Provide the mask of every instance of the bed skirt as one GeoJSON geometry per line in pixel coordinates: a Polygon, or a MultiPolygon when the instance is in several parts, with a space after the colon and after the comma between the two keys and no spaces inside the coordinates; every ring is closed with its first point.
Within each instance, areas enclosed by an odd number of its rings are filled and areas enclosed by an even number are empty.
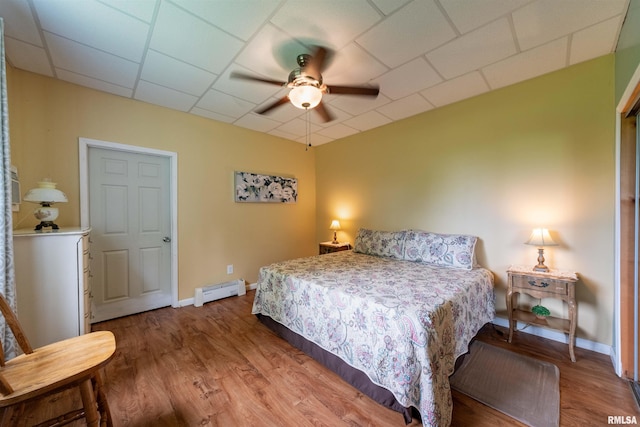
{"type": "Polygon", "coordinates": [[[292,345],[305,353],[318,362],[337,374],[347,382],[361,392],[380,404],[402,414],[406,424],[411,423],[413,417],[419,418],[419,413],[416,408],[411,407],[407,408],[400,404],[389,390],[375,384],[361,371],[351,366],[338,357],[320,347],[314,343],[295,333],[283,325],[275,321],[268,316],[260,314],[256,314],[257,318],[266,326],[292,345]]]}

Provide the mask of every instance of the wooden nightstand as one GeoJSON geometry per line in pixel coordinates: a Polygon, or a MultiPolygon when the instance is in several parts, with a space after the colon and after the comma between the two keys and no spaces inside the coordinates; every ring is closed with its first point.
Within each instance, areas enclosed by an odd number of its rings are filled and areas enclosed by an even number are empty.
{"type": "Polygon", "coordinates": [[[334,244],[330,241],[328,242],[323,242],[319,244],[319,255],[341,251],[348,250],[352,249],[350,243],[346,242],[334,244]]]}
{"type": "Polygon", "coordinates": [[[569,350],[571,361],[575,362],[574,346],[577,317],[577,305],[575,297],[575,284],[578,278],[576,273],[551,269],[549,272],[536,272],[529,266],[510,266],[508,270],[508,287],[506,297],[506,301],[509,318],[509,331],[508,342],[510,343],[518,321],[562,331],[569,334],[569,350]],[[533,313],[518,309],[518,296],[522,293],[538,298],[555,298],[567,302],[569,315],[567,319],[550,316],[545,319],[538,319],[533,313]]]}

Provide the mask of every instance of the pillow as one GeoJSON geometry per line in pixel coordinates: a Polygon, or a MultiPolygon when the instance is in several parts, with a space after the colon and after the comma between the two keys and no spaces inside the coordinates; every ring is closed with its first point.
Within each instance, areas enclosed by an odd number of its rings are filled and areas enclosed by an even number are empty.
{"type": "Polygon", "coordinates": [[[478,237],[467,235],[441,234],[417,230],[408,230],[406,233],[404,259],[410,261],[422,262],[441,266],[471,270],[476,265],[475,256],[475,245],[478,237]]]}
{"type": "Polygon", "coordinates": [[[354,252],[377,256],[399,259],[403,259],[404,253],[404,249],[405,231],[393,232],[364,229],[359,229],[354,244],[354,252]]]}

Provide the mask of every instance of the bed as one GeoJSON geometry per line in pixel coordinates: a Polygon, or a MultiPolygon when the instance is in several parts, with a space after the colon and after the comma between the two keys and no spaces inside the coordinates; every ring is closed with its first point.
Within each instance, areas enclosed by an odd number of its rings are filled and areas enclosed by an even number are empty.
{"type": "Polygon", "coordinates": [[[260,269],[252,313],[281,336],[337,373],[361,391],[380,403],[403,414],[405,422],[409,423],[418,410],[424,426],[447,426],[451,423],[452,401],[448,377],[453,373],[455,360],[467,351],[470,342],[484,324],[494,319],[493,273],[475,263],[476,236],[431,233],[419,230],[409,230],[393,232],[359,229],[353,250],[344,251],[275,263],[260,269]]]}

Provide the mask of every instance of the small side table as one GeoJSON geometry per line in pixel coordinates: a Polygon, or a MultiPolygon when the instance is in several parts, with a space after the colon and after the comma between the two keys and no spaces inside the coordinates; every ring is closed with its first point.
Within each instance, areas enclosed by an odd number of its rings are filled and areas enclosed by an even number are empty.
{"type": "Polygon", "coordinates": [[[319,254],[321,255],[341,251],[348,250],[352,249],[350,243],[345,242],[334,244],[330,241],[328,242],[323,242],[319,244],[319,254]]]}
{"type": "Polygon", "coordinates": [[[508,287],[506,297],[506,301],[509,318],[509,331],[508,342],[511,343],[514,330],[516,329],[517,321],[558,330],[569,334],[569,350],[571,361],[575,362],[574,344],[577,319],[577,304],[575,296],[575,285],[578,279],[577,273],[552,269],[548,272],[541,272],[533,271],[531,266],[510,266],[507,271],[508,275],[508,287]],[[565,301],[568,306],[568,319],[550,316],[545,319],[538,319],[533,313],[518,309],[518,295],[522,293],[538,298],[553,298],[565,301]]]}

